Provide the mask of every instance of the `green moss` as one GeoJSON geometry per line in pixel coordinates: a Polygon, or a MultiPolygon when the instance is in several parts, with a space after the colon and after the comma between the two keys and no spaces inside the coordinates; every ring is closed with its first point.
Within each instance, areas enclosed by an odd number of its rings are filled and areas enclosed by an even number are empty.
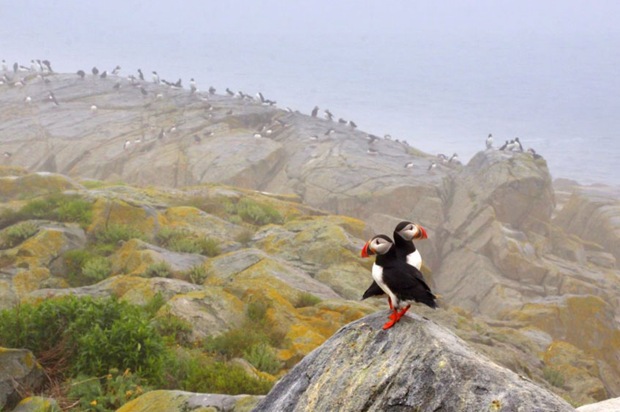
{"type": "Polygon", "coordinates": [[[12,248],[18,245],[38,232],[38,226],[31,222],[20,222],[9,227],[3,230],[0,234],[0,249],[5,249],[12,248]]]}

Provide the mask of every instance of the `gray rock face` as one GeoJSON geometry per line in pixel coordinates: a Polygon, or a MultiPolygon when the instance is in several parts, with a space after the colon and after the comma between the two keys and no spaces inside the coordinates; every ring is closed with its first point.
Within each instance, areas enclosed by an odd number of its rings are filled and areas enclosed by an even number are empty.
{"type": "Polygon", "coordinates": [[[584,405],[578,408],[577,407],[577,411],[582,412],[607,412],[620,411],[620,398],[609,399],[604,401],[593,404],[584,405]]]}
{"type": "Polygon", "coordinates": [[[2,408],[14,406],[21,397],[18,392],[35,389],[41,385],[45,379],[43,370],[36,361],[31,351],[24,349],[12,349],[0,348],[0,410],[5,410],[2,408]]]}
{"type": "Polygon", "coordinates": [[[379,312],[345,326],[290,371],[255,408],[253,412],[272,411],[465,411],[477,412],[482,411],[574,411],[572,407],[560,398],[520,376],[493,363],[488,359],[470,349],[465,342],[434,322],[415,316],[405,318],[391,329],[383,332],[382,325],[386,320],[386,312],[379,312]]]}

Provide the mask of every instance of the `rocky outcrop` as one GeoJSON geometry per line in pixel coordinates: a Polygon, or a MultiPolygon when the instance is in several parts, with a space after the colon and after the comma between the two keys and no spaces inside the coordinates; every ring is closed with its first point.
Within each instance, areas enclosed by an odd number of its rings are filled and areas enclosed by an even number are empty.
{"type": "Polygon", "coordinates": [[[585,405],[578,408],[577,407],[577,411],[582,412],[609,412],[616,411],[620,410],[620,398],[609,399],[604,401],[592,404],[585,405]]]}
{"type": "Polygon", "coordinates": [[[517,411],[573,411],[572,407],[557,396],[539,387],[527,379],[497,365],[469,348],[463,341],[441,326],[424,318],[408,316],[390,330],[384,331],[381,327],[385,320],[385,311],[361,319],[340,329],[336,334],[306,357],[278,383],[254,410],[255,412],[281,410],[292,411],[320,410],[359,411],[414,410],[421,411],[484,411],[488,410],[517,411]]]}
{"type": "Polygon", "coordinates": [[[44,382],[45,378],[43,370],[29,350],[21,349],[9,349],[0,347],[0,409],[11,408],[21,399],[21,394],[37,389],[44,382]]]}
{"type": "Polygon", "coordinates": [[[218,394],[203,394],[180,391],[170,391],[159,390],[148,392],[129,402],[117,410],[117,412],[180,412],[196,410],[218,412],[249,412],[262,397],[260,396],[239,395],[235,396],[218,394]]]}

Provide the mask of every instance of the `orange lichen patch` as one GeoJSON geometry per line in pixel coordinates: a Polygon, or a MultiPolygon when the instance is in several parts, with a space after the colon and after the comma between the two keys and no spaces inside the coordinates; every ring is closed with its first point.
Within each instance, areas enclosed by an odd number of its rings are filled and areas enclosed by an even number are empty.
{"type": "Polygon", "coordinates": [[[159,412],[183,410],[187,396],[185,392],[177,391],[156,390],[148,392],[141,396],[123,405],[117,412],[159,412]]]}
{"type": "Polygon", "coordinates": [[[108,288],[113,295],[117,297],[123,297],[127,292],[137,290],[135,289],[143,290],[150,295],[154,295],[153,291],[149,289],[150,284],[147,279],[139,277],[133,276],[116,276],[109,279],[108,288]]]}
{"type": "Polygon", "coordinates": [[[50,261],[57,257],[65,243],[63,233],[59,230],[43,228],[34,236],[23,242],[18,248],[15,264],[22,266],[34,267],[39,266],[48,265],[50,261]]]}
{"type": "Polygon", "coordinates": [[[142,242],[136,239],[132,239],[124,243],[110,258],[112,265],[112,272],[116,274],[139,275],[145,272],[147,268],[158,260],[152,255],[154,255],[153,251],[144,249],[142,247],[142,242]]]}
{"type": "Polygon", "coordinates": [[[43,173],[35,173],[21,176],[16,176],[0,177],[0,200],[5,201],[17,198],[32,197],[65,191],[66,190],[79,188],[80,186],[65,176],[55,174],[43,173]]]}
{"type": "Polygon", "coordinates": [[[121,200],[115,199],[98,198],[93,205],[93,218],[92,223],[89,228],[89,232],[99,229],[105,228],[111,225],[127,225],[137,229],[146,234],[152,233],[155,226],[156,218],[156,213],[148,213],[145,208],[138,206],[134,206],[121,200]]]}
{"type": "Polygon", "coordinates": [[[31,269],[18,272],[13,278],[13,287],[18,296],[23,296],[32,291],[39,289],[42,282],[50,278],[50,273],[48,269],[43,267],[36,267],[31,269]]]}
{"type": "Polygon", "coordinates": [[[203,220],[204,212],[197,208],[189,206],[179,206],[167,208],[164,213],[160,215],[160,222],[165,223],[169,225],[175,226],[180,225],[186,225],[194,223],[200,223],[201,220],[203,220]]]}

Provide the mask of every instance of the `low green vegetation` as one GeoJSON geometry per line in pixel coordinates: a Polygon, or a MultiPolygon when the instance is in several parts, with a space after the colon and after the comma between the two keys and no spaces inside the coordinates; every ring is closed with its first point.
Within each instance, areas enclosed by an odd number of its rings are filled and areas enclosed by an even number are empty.
{"type": "Polygon", "coordinates": [[[187,229],[171,228],[164,227],[160,230],[155,239],[157,244],[170,250],[177,252],[202,254],[211,257],[219,255],[221,252],[218,241],[214,239],[208,238],[187,229]]]}
{"type": "Polygon", "coordinates": [[[297,308],[307,307],[314,306],[321,302],[321,299],[314,295],[310,293],[306,292],[301,292],[298,296],[298,297],[294,305],[297,308]]]}
{"type": "Polygon", "coordinates": [[[229,220],[235,223],[240,223],[244,222],[253,225],[261,226],[268,224],[280,224],[284,222],[284,218],[278,210],[266,202],[261,202],[247,197],[235,198],[220,196],[215,197],[193,198],[188,203],[206,212],[229,220]],[[237,217],[237,222],[232,218],[237,217]]]}
{"type": "Polygon", "coordinates": [[[15,247],[38,232],[38,226],[31,222],[26,221],[24,222],[20,222],[6,228],[0,232],[0,249],[6,249],[15,247]]]}
{"type": "Polygon", "coordinates": [[[232,329],[216,337],[210,338],[205,341],[205,348],[210,352],[229,360],[236,358],[244,358],[260,370],[273,374],[280,370],[282,366],[275,355],[274,348],[281,347],[284,342],[284,333],[277,328],[269,319],[267,315],[270,306],[265,302],[258,300],[248,303],[246,310],[246,319],[240,327],[232,329]]]}
{"type": "Polygon", "coordinates": [[[88,226],[92,220],[92,203],[76,195],[72,195],[60,193],[56,193],[45,197],[32,200],[27,203],[19,210],[5,209],[0,214],[0,229],[11,225],[17,222],[26,220],[35,219],[52,220],[62,222],[70,222],[77,223],[84,227],[88,226]]]}
{"type": "Polygon", "coordinates": [[[547,367],[543,367],[543,375],[544,379],[552,385],[556,387],[563,387],[565,379],[563,375],[560,371],[555,368],[550,367],[546,366],[547,367]]]}
{"type": "MultiPolygon", "coordinates": [[[[249,304],[244,328],[248,328],[252,339],[238,348],[224,348],[235,340],[211,339],[220,344],[221,351],[200,349],[191,339],[193,325],[161,309],[165,306],[165,297],[159,293],[142,308],[113,298],[98,299],[72,296],[49,299],[39,304],[25,304],[0,312],[0,346],[27,348],[32,351],[45,370],[55,397],[68,405],[77,403],[79,410],[113,411],[146,391],[154,389],[175,389],[196,392],[238,394],[266,394],[273,385],[271,381],[247,374],[243,367],[230,359],[243,356],[259,370],[275,373],[282,368],[271,345],[282,341],[283,336],[268,331],[274,328],[267,319],[268,305],[258,302],[249,304]]],[[[235,336],[243,335],[236,331],[235,336]]]]}
{"type": "Polygon", "coordinates": [[[170,278],[173,276],[173,271],[170,265],[166,261],[163,261],[150,264],[142,275],[144,277],[151,278],[155,277],[170,278]]]}

